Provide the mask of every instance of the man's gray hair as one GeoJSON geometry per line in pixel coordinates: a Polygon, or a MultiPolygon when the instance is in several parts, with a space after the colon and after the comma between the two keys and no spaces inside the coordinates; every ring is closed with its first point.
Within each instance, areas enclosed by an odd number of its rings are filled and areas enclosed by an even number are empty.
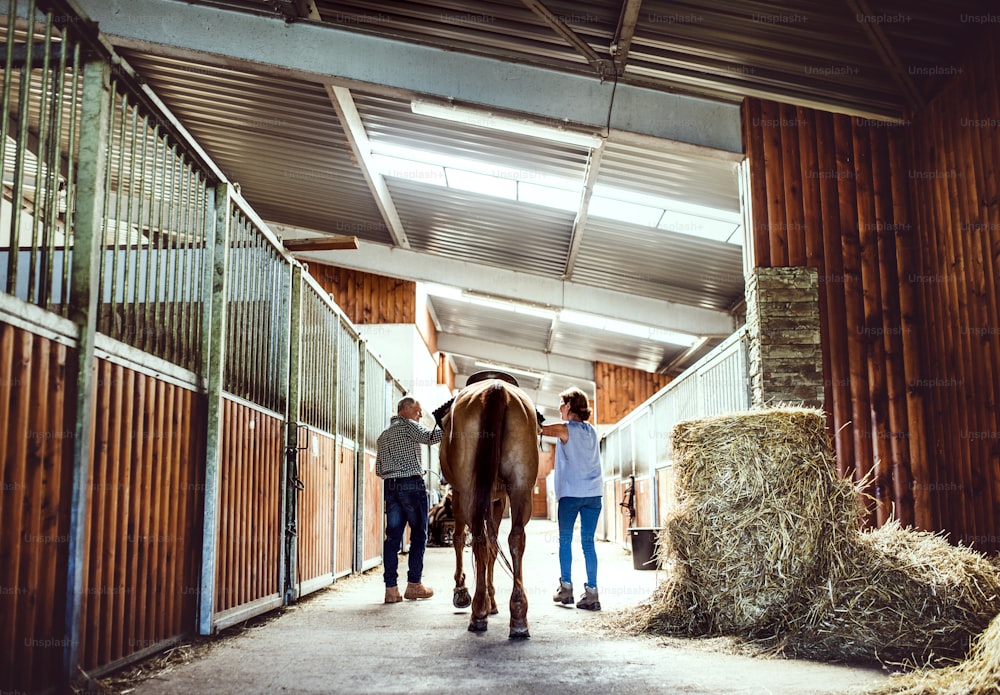
{"type": "Polygon", "coordinates": [[[397,405],[397,415],[401,413],[403,410],[412,406],[416,403],[416,399],[412,397],[407,396],[400,399],[397,405]]]}

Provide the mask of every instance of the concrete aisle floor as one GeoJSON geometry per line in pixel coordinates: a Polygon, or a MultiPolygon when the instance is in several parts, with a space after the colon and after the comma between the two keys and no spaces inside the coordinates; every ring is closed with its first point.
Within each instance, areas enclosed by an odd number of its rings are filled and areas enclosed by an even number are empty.
{"type": "MultiPolygon", "coordinates": [[[[431,600],[384,605],[381,568],[344,580],[282,612],[279,617],[213,644],[204,656],[139,684],[134,692],[144,695],[175,693],[497,693],[645,693],[806,695],[856,693],[886,677],[878,670],[791,660],[753,658],[712,651],[696,640],[662,640],[646,637],[612,637],[597,628],[610,612],[636,605],[649,596],[657,584],[659,572],[633,570],[631,554],[613,543],[598,542],[600,594],[603,612],[588,612],[555,604],[550,600],[558,581],[558,540],[555,523],[536,518],[529,524],[525,568],[531,638],[525,641],[508,641],[510,579],[498,564],[496,575],[499,615],[491,616],[489,630],[481,635],[468,632],[469,610],[456,610],[450,605],[454,559],[451,548],[427,548],[424,581],[438,592],[431,600]]],[[[578,536],[574,538],[574,583],[579,595],[585,578],[578,536]]],[[[405,556],[400,558],[401,588],[405,588],[405,556]]],[[[466,572],[471,576],[471,552],[466,549],[466,572]]],[[[506,539],[507,522],[501,528],[501,538],[506,539]]]]}

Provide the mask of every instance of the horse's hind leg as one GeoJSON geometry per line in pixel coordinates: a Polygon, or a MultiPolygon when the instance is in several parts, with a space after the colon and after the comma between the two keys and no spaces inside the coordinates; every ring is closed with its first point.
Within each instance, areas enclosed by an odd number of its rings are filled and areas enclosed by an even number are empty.
{"type": "Polygon", "coordinates": [[[515,502],[515,498],[511,498],[511,531],[508,537],[513,577],[513,586],[510,602],[510,639],[525,639],[530,636],[528,627],[527,616],[528,603],[522,579],[522,562],[526,539],[525,526],[531,509],[529,494],[526,508],[524,499],[515,502]]]}
{"type": "Polygon", "coordinates": [[[471,603],[471,597],[466,586],[466,578],[463,567],[463,557],[465,545],[466,529],[465,523],[456,517],[455,522],[453,541],[453,546],[456,556],[455,587],[453,593],[453,606],[460,609],[468,608],[471,603]]]}
{"type": "MultiPolygon", "coordinates": [[[[495,565],[499,550],[491,541],[488,545],[487,586],[488,594],[490,605],[490,614],[494,615],[498,614],[498,608],[495,596],[494,573],[495,565]]],[[[503,513],[506,503],[506,498],[503,497],[498,500],[494,500],[492,509],[493,523],[493,528],[498,529],[503,517],[503,513]]]]}
{"type": "Polygon", "coordinates": [[[476,586],[472,604],[470,623],[468,629],[474,632],[486,632],[489,610],[489,599],[486,587],[486,580],[487,568],[491,554],[485,534],[480,531],[478,535],[473,535],[473,551],[476,576],[476,586]]]}

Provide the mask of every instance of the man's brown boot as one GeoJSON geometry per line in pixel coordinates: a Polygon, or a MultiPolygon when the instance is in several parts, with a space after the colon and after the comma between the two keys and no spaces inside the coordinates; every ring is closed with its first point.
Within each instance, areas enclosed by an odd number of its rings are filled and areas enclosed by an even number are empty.
{"type": "Polygon", "coordinates": [[[399,592],[398,586],[394,586],[390,587],[386,587],[384,603],[394,603],[401,602],[403,599],[399,592]]]}
{"type": "Polygon", "coordinates": [[[432,597],[434,593],[432,589],[418,582],[419,583],[408,583],[404,595],[407,600],[426,599],[432,597]]]}

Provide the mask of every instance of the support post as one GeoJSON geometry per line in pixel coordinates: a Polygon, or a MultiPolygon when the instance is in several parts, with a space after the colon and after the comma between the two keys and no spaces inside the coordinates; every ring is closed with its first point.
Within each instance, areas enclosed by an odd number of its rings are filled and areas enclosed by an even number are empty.
{"type": "Polygon", "coordinates": [[[205,486],[202,561],[199,595],[198,634],[212,635],[216,600],[215,596],[217,539],[219,520],[219,487],[222,428],[222,395],[225,363],[228,279],[231,207],[229,184],[220,184],[215,191],[214,241],[210,266],[211,280],[210,308],[206,313],[207,329],[202,333],[207,344],[202,348],[205,358],[204,368],[207,384],[205,466],[205,486]]]}
{"type": "Polygon", "coordinates": [[[78,329],[75,405],[76,419],[73,446],[73,466],[67,576],[66,617],[63,683],[69,683],[74,679],[78,669],[81,632],[80,624],[87,550],[86,539],[88,491],[92,454],[91,432],[93,416],[96,323],[101,290],[95,280],[98,276],[103,244],[105,187],[112,93],[110,82],[110,64],[97,56],[87,60],[83,67],[83,88],[78,170],[76,188],[77,195],[71,273],[71,292],[69,298],[69,317],[78,329]]]}

